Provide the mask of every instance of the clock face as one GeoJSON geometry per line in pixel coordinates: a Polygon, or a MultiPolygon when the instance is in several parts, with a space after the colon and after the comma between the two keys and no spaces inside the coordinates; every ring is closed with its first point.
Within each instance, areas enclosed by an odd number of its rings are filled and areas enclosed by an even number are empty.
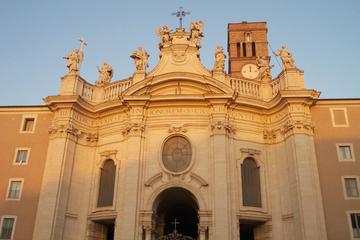
{"type": "Polygon", "coordinates": [[[247,64],[243,66],[241,71],[243,76],[243,77],[251,79],[255,79],[258,76],[259,72],[259,71],[256,65],[252,64],[247,64]]]}

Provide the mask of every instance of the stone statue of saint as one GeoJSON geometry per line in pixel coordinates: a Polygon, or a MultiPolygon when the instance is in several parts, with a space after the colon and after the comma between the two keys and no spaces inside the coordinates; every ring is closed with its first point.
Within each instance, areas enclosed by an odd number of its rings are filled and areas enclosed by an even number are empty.
{"type": "Polygon", "coordinates": [[[166,25],[162,26],[164,27],[158,28],[157,27],[156,33],[160,38],[161,40],[159,44],[160,46],[161,47],[171,42],[171,39],[169,27],[166,25]]]}
{"type": "Polygon", "coordinates": [[[78,74],[80,70],[80,67],[84,57],[83,48],[88,44],[84,41],[86,40],[82,37],[79,39],[80,45],[80,47],[71,51],[66,57],[62,57],[67,60],[67,65],[69,75],[70,74],[78,74]]]}
{"type": "Polygon", "coordinates": [[[278,52],[274,52],[273,51],[274,55],[279,56],[283,64],[284,69],[292,68],[296,68],[295,63],[295,62],[292,55],[286,47],[287,46],[283,45],[280,50],[276,51],[278,52]]]}
{"type": "Polygon", "coordinates": [[[259,71],[259,75],[261,80],[271,80],[271,73],[270,71],[273,66],[274,65],[270,65],[269,61],[265,59],[267,58],[263,56],[263,57],[258,56],[256,59],[257,64],[259,71]]]}
{"type": "Polygon", "coordinates": [[[190,35],[189,40],[198,47],[201,47],[200,40],[200,38],[204,36],[203,31],[202,31],[204,27],[204,23],[201,21],[197,21],[199,22],[191,22],[190,25],[190,35]]]}
{"type": "Polygon", "coordinates": [[[83,60],[84,55],[83,52],[78,49],[73,49],[66,57],[62,57],[67,60],[67,66],[69,75],[71,73],[78,73],[80,68],[80,66],[83,60]]]}
{"type": "Polygon", "coordinates": [[[215,71],[219,71],[223,72],[224,70],[225,63],[226,57],[226,55],[223,48],[221,46],[217,46],[215,50],[215,61],[213,69],[215,71]]]}
{"type": "Polygon", "coordinates": [[[111,82],[113,75],[114,72],[112,66],[106,63],[104,63],[100,69],[98,66],[99,77],[97,81],[96,80],[96,85],[99,86],[103,86],[109,84],[111,82]]]}
{"type": "Polygon", "coordinates": [[[145,71],[148,66],[148,58],[150,55],[144,50],[140,47],[129,56],[134,59],[137,72],[138,71],[145,71]]]}

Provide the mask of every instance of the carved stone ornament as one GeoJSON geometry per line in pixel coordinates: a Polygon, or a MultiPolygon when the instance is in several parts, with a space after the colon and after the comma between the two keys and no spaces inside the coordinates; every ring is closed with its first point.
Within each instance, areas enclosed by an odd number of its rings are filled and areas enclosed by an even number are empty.
{"type": "Polygon", "coordinates": [[[274,130],[264,130],[263,132],[263,136],[264,140],[270,143],[272,143],[276,141],[276,131],[274,130]]]}
{"type": "Polygon", "coordinates": [[[64,124],[60,125],[53,125],[50,127],[49,127],[48,131],[50,135],[55,136],[55,135],[64,136],[67,134],[69,134],[76,137],[79,137],[82,133],[79,129],[75,128],[72,124],[67,125],[64,124]]]}
{"type": "Polygon", "coordinates": [[[134,134],[143,132],[145,129],[145,125],[141,122],[133,122],[135,123],[130,123],[122,130],[122,134],[125,136],[129,134],[134,134]]]}
{"type": "Polygon", "coordinates": [[[211,124],[211,130],[214,131],[225,131],[229,133],[235,133],[236,131],[236,130],[231,124],[230,125],[228,121],[216,121],[211,124]]]}
{"type": "Polygon", "coordinates": [[[187,131],[187,130],[184,126],[183,124],[174,124],[172,125],[171,125],[168,131],[170,133],[186,133],[187,131]]]}
{"type": "Polygon", "coordinates": [[[296,131],[302,132],[313,133],[314,127],[314,123],[310,122],[312,121],[296,120],[288,120],[283,126],[282,131],[281,129],[282,134],[286,136],[288,134],[292,131],[298,132],[296,131]]]}
{"type": "Polygon", "coordinates": [[[241,148],[240,151],[242,154],[246,154],[252,156],[258,155],[262,152],[260,150],[249,148],[241,148]]]}
{"type": "Polygon", "coordinates": [[[258,56],[256,59],[257,64],[259,71],[259,75],[260,79],[264,81],[266,80],[270,80],[272,79],[271,74],[271,68],[275,65],[271,65],[267,59],[263,56],[263,57],[258,56]]]}

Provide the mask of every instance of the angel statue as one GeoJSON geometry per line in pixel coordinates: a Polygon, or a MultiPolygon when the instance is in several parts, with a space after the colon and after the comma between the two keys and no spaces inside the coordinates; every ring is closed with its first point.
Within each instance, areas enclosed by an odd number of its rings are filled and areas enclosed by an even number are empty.
{"type": "Polygon", "coordinates": [[[140,47],[129,56],[134,59],[137,72],[138,71],[145,71],[148,66],[148,58],[150,55],[144,50],[140,47]]]}
{"type": "Polygon", "coordinates": [[[66,57],[62,57],[67,60],[67,65],[66,65],[68,69],[68,73],[78,73],[79,69],[84,57],[83,51],[81,51],[78,49],[73,49],[66,57]]]}
{"type": "Polygon", "coordinates": [[[159,42],[160,47],[164,46],[166,44],[170,43],[171,41],[170,31],[168,26],[166,25],[165,25],[160,28],[160,27],[156,29],[156,33],[161,39],[160,44],[159,42]]]}
{"type": "Polygon", "coordinates": [[[197,21],[199,22],[191,22],[190,25],[190,35],[189,40],[198,47],[201,47],[200,41],[200,37],[203,37],[204,35],[202,31],[204,27],[204,23],[201,21],[197,21]]]}
{"type": "Polygon", "coordinates": [[[275,54],[273,55],[279,56],[283,64],[284,69],[292,68],[296,68],[295,63],[295,62],[292,55],[286,47],[285,45],[282,45],[281,49],[276,52],[272,52],[275,54]]]}
{"type": "Polygon", "coordinates": [[[259,55],[256,59],[257,64],[259,71],[259,75],[261,80],[267,80],[267,79],[271,80],[271,73],[270,71],[273,66],[272,64],[271,66],[268,60],[267,61],[265,56],[261,57],[259,55]]]}
{"type": "Polygon", "coordinates": [[[114,71],[110,64],[104,63],[101,68],[97,67],[99,73],[99,77],[97,81],[96,80],[96,85],[99,86],[103,86],[110,83],[112,79],[114,71]]]}
{"type": "Polygon", "coordinates": [[[217,46],[215,50],[215,61],[213,69],[215,71],[221,71],[223,72],[224,70],[226,55],[223,48],[221,46],[217,46]]]}

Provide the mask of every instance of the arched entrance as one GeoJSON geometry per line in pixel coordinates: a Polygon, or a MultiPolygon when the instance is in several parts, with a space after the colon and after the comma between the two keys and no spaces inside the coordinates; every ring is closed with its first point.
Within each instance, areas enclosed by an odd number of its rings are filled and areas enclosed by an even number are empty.
{"type": "Polygon", "coordinates": [[[157,239],[170,234],[177,230],[177,233],[196,239],[198,238],[198,224],[199,220],[198,213],[199,207],[196,199],[194,195],[186,189],[178,187],[175,187],[164,190],[162,193],[160,193],[154,202],[153,207],[153,222],[154,224],[153,239],[157,239]]]}

